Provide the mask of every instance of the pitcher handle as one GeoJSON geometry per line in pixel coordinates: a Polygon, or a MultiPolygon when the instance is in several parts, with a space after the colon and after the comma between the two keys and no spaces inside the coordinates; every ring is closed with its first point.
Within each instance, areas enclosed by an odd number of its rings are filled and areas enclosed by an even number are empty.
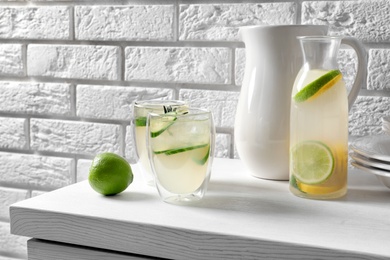
{"type": "Polygon", "coordinates": [[[367,54],[365,48],[361,42],[355,38],[353,37],[344,37],[340,43],[345,44],[351,46],[355,51],[357,55],[358,61],[358,66],[356,75],[355,80],[348,96],[348,109],[350,110],[358,95],[360,90],[365,82],[366,84],[367,72],[367,54]]]}

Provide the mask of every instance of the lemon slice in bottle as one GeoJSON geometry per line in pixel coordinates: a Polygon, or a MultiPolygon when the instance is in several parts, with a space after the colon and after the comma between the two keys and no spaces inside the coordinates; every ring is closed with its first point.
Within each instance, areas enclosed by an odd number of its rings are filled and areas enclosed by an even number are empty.
{"type": "Polygon", "coordinates": [[[327,180],[331,175],[333,171],[334,167],[334,157],[329,147],[323,143],[318,141],[305,141],[300,143],[293,147],[291,151],[292,167],[292,171],[295,178],[302,183],[311,185],[316,184],[320,184],[327,180]]]}

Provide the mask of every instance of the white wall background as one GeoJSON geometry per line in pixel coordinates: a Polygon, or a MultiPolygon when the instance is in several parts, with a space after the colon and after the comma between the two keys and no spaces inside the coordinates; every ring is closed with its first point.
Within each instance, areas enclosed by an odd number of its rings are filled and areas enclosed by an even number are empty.
{"type": "MultiPolygon", "coordinates": [[[[330,28],[330,34],[354,36],[364,42],[368,52],[368,80],[350,114],[350,138],[381,133],[381,118],[389,114],[390,80],[390,0],[314,1],[290,0],[281,1],[177,0],[146,0],[140,1],[102,0],[35,0],[0,0],[0,259],[26,259],[26,238],[9,235],[9,204],[85,179],[90,161],[97,152],[110,151],[124,155],[130,162],[134,161],[133,147],[129,130],[130,105],[135,99],[166,98],[189,100],[193,105],[211,108],[217,123],[217,157],[236,158],[233,140],[234,116],[242,79],[245,59],[244,46],[237,39],[238,26],[257,24],[327,24],[330,28]]],[[[356,59],[350,49],[340,51],[340,65],[349,86],[354,77],[356,59]]]]}

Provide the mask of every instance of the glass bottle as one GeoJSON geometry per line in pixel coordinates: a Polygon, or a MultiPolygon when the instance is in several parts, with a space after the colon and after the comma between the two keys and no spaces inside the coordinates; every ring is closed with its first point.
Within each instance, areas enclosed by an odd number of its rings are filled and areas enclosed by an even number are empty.
{"type": "Polygon", "coordinates": [[[323,36],[307,36],[298,38],[303,52],[304,63],[295,80],[292,92],[290,123],[290,191],[297,196],[314,199],[329,199],[341,197],[347,193],[348,153],[348,110],[356,98],[366,73],[365,54],[364,48],[353,38],[347,38],[323,36]],[[348,97],[345,84],[337,63],[337,55],[341,41],[352,46],[358,54],[359,64],[358,75],[348,97]]]}

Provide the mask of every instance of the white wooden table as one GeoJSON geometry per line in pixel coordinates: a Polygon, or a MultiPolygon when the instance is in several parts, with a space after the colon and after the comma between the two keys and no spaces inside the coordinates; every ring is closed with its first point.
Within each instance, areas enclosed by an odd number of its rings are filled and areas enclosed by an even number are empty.
{"type": "Polygon", "coordinates": [[[215,159],[211,181],[205,198],[198,203],[190,206],[176,206],[161,202],[155,189],[144,184],[140,176],[136,173],[134,183],[124,192],[118,196],[108,197],[101,196],[92,190],[87,181],[82,182],[11,205],[11,233],[32,238],[28,243],[28,251],[29,259],[51,260],[56,259],[151,259],[145,256],[173,259],[390,259],[390,190],[384,186],[372,175],[356,170],[349,171],[349,192],[344,198],[332,201],[320,201],[301,199],[290,194],[287,182],[256,179],[246,171],[241,161],[226,159],[215,159]]]}

